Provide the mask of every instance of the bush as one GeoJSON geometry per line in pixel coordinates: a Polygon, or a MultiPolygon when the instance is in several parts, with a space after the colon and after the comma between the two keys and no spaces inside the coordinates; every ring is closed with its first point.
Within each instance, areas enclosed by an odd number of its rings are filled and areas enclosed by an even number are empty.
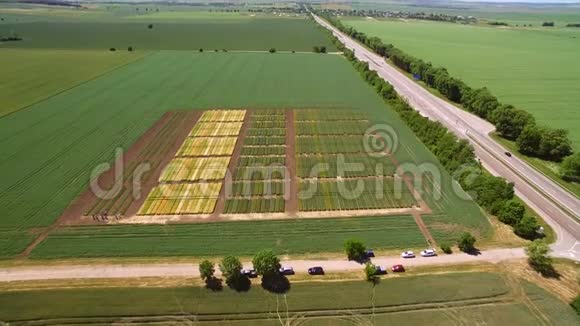
{"type": "Polygon", "coordinates": [[[440,245],[441,250],[445,253],[447,254],[451,254],[452,252],[451,246],[449,244],[445,243],[444,243],[440,245]]]}
{"type": "Polygon", "coordinates": [[[114,52],[116,51],[116,48],[112,47],[109,49],[109,51],[114,52]]]}
{"type": "Polygon", "coordinates": [[[524,216],[525,208],[523,204],[514,200],[510,200],[505,202],[502,207],[498,213],[498,219],[502,222],[509,225],[513,226],[517,225],[524,216]]]}
{"type": "Polygon", "coordinates": [[[316,53],[320,53],[320,48],[318,46],[314,46],[313,48],[313,52],[316,53]]]}
{"type": "Polygon", "coordinates": [[[133,52],[133,47],[131,46],[129,46],[127,50],[130,52],[133,52]]]}
{"type": "Polygon", "coordinates": [[[361,261],[367,258],[365,254],[366,248],[362,242],[357,240],[352,239],[346,241],[344,247],[345,245],[345,251],[349,260],[361,261]]]}
{"type": "Polygon", "coordinates": [[[563,162],[561,166],[560,172],[563,179],[567,181],[574,182],[580,182],[580,152],[578,152],[573,155],[566,157],[563,162]]]}
{"type": "Polygon", "coordinates": [[[208,260],[203,260],[199,265],[199,269],[200,275],[203,280],[206,280],[214,276],[215,269],[214,265],[215,264],[208,260]]]}
{"type": "Polygon", "coordinates": [[[571,307],[575,310],[578,315],[580,315],[580,295],[578,295],[570,304],[571,307]]]}
{"type": "Polygon", "coordinates": [[[152,29],[153,28],[153,24],[149,24],[148,27],[148,29],[152,29]]]}
{"type": "Polygon", "coordinates": [[[519,236],[526,239],[532,240],[540,236],[537,231],[539,227],[539,225],[535,217],[530,215],[526,215],[514,226],[514,232],[519,236]]]}
{"type": "Polygon", "coordinates": [[[276,53],[276,49],[274,48],[270,48],[269,51],[269,53],[276,53]]]}
{"type": "Polygon", "coordinates": [[[467,253],[472,252],[475,250],[475,244],[476,240],[474,236],[468,232],[464,232],[460,237],[458,240],[458,246],[460,250],[467,253]]]}
{"type": "Polygon", "coordinates": [[[199,52],[204,52],[203,48],[201,48],[200,47],[199,52]]]}
{"type": "Polygon", "coordinates": [[[549,247],[543,240],[537,239],[528,245],[525,250],[528,257],[528,262],[532,268],[540,273],[545,276],[553,275],[555,271],[552,264],[552,259],[548,255],[550,251],[549,247]]]}
{"type": "Polygon", "coordinates": [[[377,267],[371,263],[369,262],[368,261],[365,265],[364,271],[366,280],[370,282],[376,283],[377,282],[379,278],[377,275],[377,267]]]}

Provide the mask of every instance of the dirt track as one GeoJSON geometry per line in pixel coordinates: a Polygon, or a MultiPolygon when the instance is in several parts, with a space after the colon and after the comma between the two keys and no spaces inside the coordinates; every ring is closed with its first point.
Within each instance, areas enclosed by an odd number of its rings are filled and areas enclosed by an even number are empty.
{"type": "MultiPolygon", "coordinates": [[[[35,280],[66,279],[87,279],[153,277],[199,277],[198,264],[144,264],[112,265],[83,265],[18,267],[0,269],[0,282],[35,280]]],[[[476,262],[485,262],[496,263],[507,260],[526,258],[523,248],[515,249],[497,249],[481,252],[478,256],[461,253],[425,258],[419,257],[412,259],[403,259],[399,257],[377,257],[373,259],[373,263],[387,267],[396,264],[407,266],[445,265],[476,262]]],[[[364,266],[355,262],[344,260],[295,260],[291,261],[281,261],[282,265],[293,267],[297,273],[305,273],[309,267],[320,266],[327,272],[338,272],[361,271],[364,266]]],[[[251,262],[244,262],[244,267],[251,267],[251,262]]],[[[220,271],[215,271],[218,276],[220,271]]]]}

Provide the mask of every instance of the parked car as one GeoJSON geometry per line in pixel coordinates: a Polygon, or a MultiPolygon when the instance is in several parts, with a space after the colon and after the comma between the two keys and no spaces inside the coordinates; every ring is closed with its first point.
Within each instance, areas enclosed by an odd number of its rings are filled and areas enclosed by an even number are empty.
{"type": "Polygon", "coordinates": [[[415,258],[415,255],[413,251],[406,251],[402,253],[401,252],[401,257],[404,258],[415,258]]]}
{"type": "Polygon", "coordinates": [[[242,269],[241,272],[241,274],[249,278],[256,278],[258,276],[257,272],[253,269],[242,269]]]}
{"type": "Polygon", "coordinates": [[[325,274],[323,268],[319,266],[315,266],[317,267],[312,267],[308,269],[308,273],[311,275],[323,275],[325,274]]]}
{"type": "Polygon", "coordinates": [[[509,157],[510,157],[513,155],[509,152],[505,152],[505,155],[509,157]]]}
{"type": "Polygon", "coordinates": [[[387,268],[383,266],[376,266],[376,273],[374,274],[378,275],[382,275],[387,274],[387,268]]]}
{"type": "Polygon", "coordinates": [[[394,272],[404,272],[405,270],[404,266],[400,264],[396,264],[398,265],[393,265],[391,269],[393,273],[394,272]]]}
{"type": "Polygon", "coordinates": [[[371,249],[367,249],[365,252],[366,259],[367,258],[371,258],[375,257],[374,251],[371,249]]]}
{"type": "Polygon", "coordinates": [[[430,257],[437,256],[435,250],[431,249],[428,249],[421,251],[421,253],[420,253],[422,257],[430,257]]]}
{"type": "Polygon", "coordinates": [[[286,267],[284,266],[279,269],[280,274],[285,275],[294,275],[295,273],[292,267],[286,267]]]}

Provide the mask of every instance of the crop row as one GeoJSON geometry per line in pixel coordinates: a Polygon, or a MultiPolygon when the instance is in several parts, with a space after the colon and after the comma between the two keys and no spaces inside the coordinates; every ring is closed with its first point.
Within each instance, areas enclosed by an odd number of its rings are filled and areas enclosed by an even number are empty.
{"type": "Polygon", "coordinates": [[[295,110],[295,121],[319,121],[324,120],[328,121],[349,120],[367,120],[368,118],[365,114],[359,111],[344,109],[303,109],[299,110],[295,110]]]}
{"type": "Polygon", "coordinates": [[[201,157],[199,158],[175,158],[165,167],[159,179],[160,182],[196,181],[199,180],[216,180],[224,178],[230,161],[230,157],[201,157]]]}
{"type": "Polygon", "coordinates": [[[254,121],[256,117],[285,117],[286,112],[282,109],[257,109],[259,110],[255,110],[252,114],[252,119],[254,119],[254,121]]]}
{"type": "Polygon", "coordinates": [[[189,137],[205,137],[210,136],[214,137],[223,136],[237,136],[241,129],[243,122],[198,122],[192,130],[189,135],[189,137]]]}
{"type": "Polygon", "coordinates": [[[263,137],[276,136],[285,136],[286,134],[286,129],[284,128],[249,128],[248,131],[248,136],[259,136],[263,137]]]}
{"type": "Polygon", "coordinates": [[[283,120],[281,121],[252,121],[250,125],[250,128],[262,128],[266,129],[277,128],[285,128],[285,121],[283,120]]]}
{"type": "Polygon", "coordinates": [[[365,154],[346,154],[348,155],[339,154],[337,155],[324,155],[298,156],[297,161],[297,176],[303,178],[311,178],[315,177],[320,178],[353,177],[390,176],[394,174],[394,167],[390,160],[386,157],[372,157],[365,154]]]}
{"type": "Polygon", "coordinates": [[[240,166],[235,169],[234,180],[238,181],[241,180],[249,180],[256,181],[265,180],[280,179],[284,179],[285,175],[285,166],[268,166],[264,167],[254,166],[240,166]]]}
{"type": "Polygon", "coordinates": [[[182,145],[176,156],[206,156],[229,155],[233,153],[237,139],[237,137],[225,137],[215,138],[211,137],[207,138],[201,137],[197,137],[193,138],[187,138],[182,145]]]}
{"type": "Polygon", "coordinates": [[[256,122],[260,122],[277,121],[275,122],[281,121],[285,121],[286,117],[285,114],[277,115],[279,114],[273,115],[256,115],[254,114],[256,113],[252,114],[252,121],[256,122]]]}
{"type": "Polygon", "coordinates": [[[285,137],[276,136],[273,136],[269,137],[246,137],[244,141],[244,145],[257,146],[280,145],[285,145],[286,141],[285,137]]]}
{"type": "Polygon", "coordinates": [[[246,112],[245,110],[208,110],[210,111],[205,111],[202,115],[199,120],[201,122],[226,122],[243,121],[245,116],[246,112]]]}
{"type": "Polygon", "coordinates": [[[348,180],[328,182],[312,181],[301,181],[299,185],[300,192],[299,197],[299,210],[304,211],[352,210],[399,208],[412,207],[416,202],[411,192],[401,181],[396,183],[391,179],[380,179],[374,180],[366,179],[348,180]],[[381,181],[381,185],[376,184],[381,181]]]}
{"type": "Polygon", "coordinates": [[[255,146],[244,146],[241,153],[242,155],[259,156],[267,156],[276,155],[281,156],[285,155],[286,150],[285,146],[265,146],[261,147],[255,146]]]}
{"type": "Polygon", "coordinates": [[[236,198],[234,199],[230,199],[225,202],[225,206],[224,210],[226,214],[260,213],[264,213],[283,212],[285,209],[285,200],[281,197],[277,197],[273,198],[263,198],[241,199],[236,198]]]}
{"type": "Polygon", "coordinates": [[[241,156],[239,160],[238,166],[242,167],[245,166],[260,166],[281,165],[285,164],[285,156],[241,156]]]}
{"type": "Polygon", "coordinates": [[[338,122],[334,121],[296,122],[297,135],[364,135],[369,126],[368,122],[364,121],[352,120],[354,121],[344,121],[338,122]]]}
{"type": "Polygon", "coordinates": [[[365,148],[363,142],[365,138],[364,136],[320,136],[316,137],[312,136],[301,136],[296,138],[296,143],[297,153],[302,154],[310,154],[327,153],[331,154],[348,153],[361,153],[365,152],[365,148]]]}
{"type": "Polygon", "coordinates": [[[154,188],[150,193],[139,211],[138,215],[163,215],[186,214],[205,214],[213,212],[220,191],[222,186],[221,182],[213,183],[185,184],[161,184],[154,188]]]}
{"type": "Polygon", "coordinates": [[[275,181],[271,180],[263,180],[265,181],[247,182],[235,182],[231,184],[231,188],[229,192],[228,197],[245,197],[268,196],[280,196],[284,194],[285,183],[279,180],[275,181]]]}

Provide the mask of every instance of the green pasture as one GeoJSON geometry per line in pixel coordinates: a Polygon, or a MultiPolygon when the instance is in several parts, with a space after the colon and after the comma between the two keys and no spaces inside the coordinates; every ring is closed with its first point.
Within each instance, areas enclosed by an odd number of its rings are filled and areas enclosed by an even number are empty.
{"type": "MultiPolygon", "coordinates": [[[[335,55],[297,54],[168,52],[156,52],[107,74],[0,119],[0,145],[3,155],[0,159],[0,210],[4,213],[0,225],[1,230],[25,233],[32,228],[50,225],[74,198],[87,187],[92,169],[101,163],[111,162],[116,148],[126,149],[166,111],[217,108],[327,108],[346,107],[364,110],[372,120],[390,124],[396,131],[400,149],[396,154],[401,162],[416,164],[429,163],[438,168],[436,159],[416,138],[398,117],[358,75],[344,58],[335,55]]],[[[478,230],[484,235],[489,229],[489,224],[473,201],[460,199],[451,189],[451,178],[441,169],[440,182],[445,195],[434,207],[441,217],[435,226],[450,223],[478,230]]],[[[113,253],[87,247],[86,229],[71,228],[61,232],[70,237],[50,236],[34,255],[42,258],[71,256],[105,256],[113,253]]],[[[132,228],[120,227],[115,230],[132,230],[110,236],[106,233],[116,228],[90,228],[92,232],[106,234],[101,240],[91,237],[130,256],[160,254],[165,255],[180,254],[168,248],[151,251],[148,247],[159,240],[172,238],[163,227],[143,228],[155,231],[154,236],[129,247],[127,240],[137,234],[138,227],[132,228]]],[[[309,249],[313,251],[341,251],[343,240],[349,236],[336,236],[334,241],[309,249]]],[[[384,244],[373,242],[377,248],[394,246],[388,239],[398,233],[383,233],[384,244]]],[[[216,233],[216,239],[235,253],[243,252],[240,247],[230,246],[216,233]]],[[[290,252],[301,252],[300,243],[295,242],[283,248],[290,252]]],[[[1,248],[2,256],[11,256],[19,248],[1,248]]],[[[398,242],[399,246],[411,245],[418,241],[414,234],[407,242],[398,242]]],[[[186,254],[204,254],[193,245],[186,254]]],[[[187,231],[187,226],[174,226],[175,230],[187,231]]],[[[455,228],[445,228],[449,234],[456,234],[455,228]]],[[[197,233],[185,233],[192,241],[197,233]]],[[[364,240],[367,233],[363,232],[356,235],[364,240]]],[[[192,243],[182,238],[182,246],[192,243]]]]}
{"type": "Polygon", "coordinates": [[[578,115],[577,107],[580,100],[580,93],[577,86],[580,81],[580,62],[577,58],[580,51],[580,29],[500,28],[473,26],[466,26],[458,24],[415,21],[372,21],[356,19],[344,22],[371,36],[378,36],[387,43],[391,43],[412,55],[441,66],[446,67],[452,76],[457,76],[473,87],[481,87],[486,86],[503,102],[531,112],[541,124],[569,130],[574,149],[580,147],[580,131],[577,127],[578,115]]]}
{"type": "Polygon", "coordinates": [[[99,76],[117,67],[131,62],[141,57],[144,54],[127,53],[129,52],[87,51],[41,50],[0,49],[0,70],[3,74],[3,82],[0,88],[0,117],[59,93],[88,80],[99,76]]]}
{"type": "Polygon", "coordinates": [[[513,286],[523,289],[521,295],[517,295],[500,275],[491,273],[456,273],[440,275],[433,275],[386,279],[375,286],[363,281],[329,282],[307,282],[293,283],[290,277],[291,287],[287,294],[278,295],[263,291],[258,284],[254,284],[248,292],[237,292],[227,289],[217,292],[198,287],[158,288],[105,288],[14,291],[0,293],[0,320],[16,325],[27,322],[44,323],[107,323],[169,321],[185,323],[194,316],[196,323],[225,322],[232,325],[273,325],[300,320],[301,324],[312,325],[390,324],[400,322],[406,325],[423,325],[426,321],[435,325],[449,325],[461,320],[477,321],[482,324],[539,325],[546,321],[560,325],[575,325],[580,321],[572,309],[545,291],[524,281],[514,281],[513,286]]]}

